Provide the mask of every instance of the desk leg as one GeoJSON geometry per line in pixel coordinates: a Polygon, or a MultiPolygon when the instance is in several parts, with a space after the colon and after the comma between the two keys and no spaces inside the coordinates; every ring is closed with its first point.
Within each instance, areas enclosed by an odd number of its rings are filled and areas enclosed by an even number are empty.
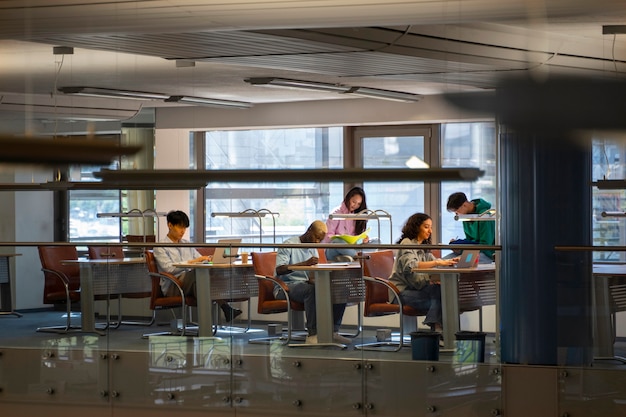
{"type": "Polygon", "coordinates": [[[458,294],[458,274],[451,273],[441,274],[441,277],[442,319],[444,343],[443,350],[453,350],[455,346],[455,335],[458,331],[460,326],[459,321],[458,294]]]}
{"type": "Polygon", "coordinates": [[[196,275],[197,306],[198,316],[198,337],[213,337],[213,332],[212,303],[211,294],[210,272],[208,268],[196,268],[196,275]]]}
{"type": "Polygon", "coordinates": [[[333,320],[332,309],[331,292],[330,271],[317,271],[316,276],[315,288],[316,302],[317,327],[318,343],[323,344],[333,344],[333,320]]]}
{"type": "Polygon", "coordinates": [[[316,313],[317,325],[317,332],[318,344],[314,345],[304,344],[290,344],[291,347],[314,346],[334,346],[346,348],[346,345],[334,342],[333,337],[333,310],[331,292],[331,277],[330,271],[316,271],[315,280],[316,313]]]}
{"type": "Polygon", "coordinates": [[[592,309],[593,321],[594,353],[594,359],[601,359],[605,360],[612,359],[620,359],[614,357],[613,334],[611,322],[610,301],[607,276],[595,276],[593,280],[593,298],[594,304],[592,309]]]}
{"type": "Polygon", "coordinates": [[[13,310],[10,268],[9,257],[0,255],[0,305],[3,307],[0,310],[0,316],[10,315],[14,315],[18,317],[22,317],[22,314],[18,313],[13,310]]]}
{"type": "Polygon", "coordinates": [[[81,331],[88,333],[96,333],[102,335],[106,333],[97,330],[95,326],[94,296],[93,285],[93,279],[92,266],[87,263],[80,263],[80,272],[81,294],[80,298],[81,312],[81,331]]]}

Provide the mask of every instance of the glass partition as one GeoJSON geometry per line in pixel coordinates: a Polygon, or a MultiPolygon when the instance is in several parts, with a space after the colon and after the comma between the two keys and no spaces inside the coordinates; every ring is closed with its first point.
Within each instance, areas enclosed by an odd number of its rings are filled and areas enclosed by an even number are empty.
{"type": "MultiPolygon", "coordinates": [[[[59,405],[75,409],[93,407],[110,410],[110,415],[125,415],[132,410],[175,410],[179,413],[205,412],[223,415],[257,415],[265,413],[282,416],[304,413],[311,415],[414,415],[416,402],[428,412],[487,414],[502,409],[500,365],[493,353],[492,335],[478,344],[467,340],[446,351],[435,341],[438,358],[419,357],[413,335],[406,333],[404,349],[384,348],[371,351],[355,348],[379,340],[398,341],[399,319],[397,314],[386,317],[361,317],[362,329],[348,316],[362,315],[366,294],[361,263],[336,265],[310,270],[318,288],[328,284],[329,298],[318,302],[318,334],[321,340],[328,302],[348,303],[340,331],[349,342],[306,346],[303,311],[292,311],[292,339],[287,339],[288,312],[277,307],[260,314],[259,305],[262,301],[253,254],[245,264],[240,258],[226,265],[204,264],[186,265],[195,270],[198,294],[183,337],[182,309],[157,309],[154,323],[148,325],[153,313],[151,295],[144,298],[146,290],[155,291],[145,258],[63,260],[65,265],[77,265],[80,271],[81,299],[72,306],[72,329],[65,333],[37,332],[38,326],[66,324],[63,309],[23,311],[23,317],[0,317],[5,329],[0,336],[0,383],[3,405],[16,408],[59,405]],[[211,301],[224,298],[245,312],[230,323],[211,301]]],[[[259,244],[253,251],[264,253],[289,245],[259,244]]],[[[119,244],[109,244],[112,253],[119,244]]],[[[297,245],[321,248],[325,245],[297,245]]],[[[201,244],[207,249],[215,244],[201,244]]]]}

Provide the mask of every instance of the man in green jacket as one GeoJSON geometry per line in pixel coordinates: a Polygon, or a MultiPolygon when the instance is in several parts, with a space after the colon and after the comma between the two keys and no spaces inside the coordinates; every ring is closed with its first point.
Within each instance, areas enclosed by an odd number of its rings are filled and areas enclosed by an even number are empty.
{"type": "MultiPolygon", "coordinates": [[[[447,204],[447,210],[458,215],[471,214],[482,214],[491,209],[491,204],[481,198],[469,200],[465,194],[461,192],[456,192],[449,196],[447,204]]],[[[495,221],[463,221],[463,227],[466,237],[465,243],[472,243],[488,245],[495,245],[495,221]]],[[[491,250],[482,250],[479,263],[489,263],[493,261],[495,251],[491,250]]]]}

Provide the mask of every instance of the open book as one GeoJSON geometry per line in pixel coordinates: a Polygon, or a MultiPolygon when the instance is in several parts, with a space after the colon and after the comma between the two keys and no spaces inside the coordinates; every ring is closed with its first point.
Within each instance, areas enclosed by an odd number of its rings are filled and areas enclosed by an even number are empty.
{"type": "Polygon", "coordinates": [[[358,243],[367,237],[370,230],[370,228],[369,228],[357,236],[343,234],[331,236],[331,239],[341,239],[345,241],[346,243],[351,244],[356,244],[358,243]]]}

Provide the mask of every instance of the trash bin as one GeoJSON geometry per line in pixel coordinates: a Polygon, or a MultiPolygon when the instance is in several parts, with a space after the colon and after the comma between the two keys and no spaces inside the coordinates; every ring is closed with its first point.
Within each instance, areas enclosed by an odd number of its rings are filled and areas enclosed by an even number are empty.
{"type": "Polygon", "coordinates": [[[455,334],[456,338],[456,344],[454,356],[454,363],[480,363],[484,362],[485,356],[485,345],[486,333],[482,332],[466,331],[460,331],[455,334]]]}
{"type": "Polygon", "coordinates": [[[415,331],[410,333],[411,337],[412,356],[412,360],[439,361],[439,345],[440,333],[426,330],[415,331]]]}

